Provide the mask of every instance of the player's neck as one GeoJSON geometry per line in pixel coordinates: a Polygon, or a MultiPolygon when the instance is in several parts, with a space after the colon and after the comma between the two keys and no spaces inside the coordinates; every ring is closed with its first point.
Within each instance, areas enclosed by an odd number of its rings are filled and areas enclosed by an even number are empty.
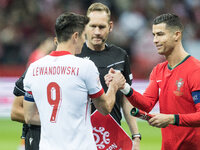
{"type": "Polygon", "coordinates": [[[189,55],[184,49],[182,46],[182,45],[179,46],[174,48],[174,49],[170,55],[166,56],[166,60],[167,60],[170,67],[173,68],[176,66],[182,61],[189,55]]]}
{"type": "Polygon", "coordinates": [[[74,55],[75,55],[75,49],[74,45],[69,42],[61,42],[63,43],[59,43],[57,46],[56,51],[67,51],[74,55]]]}

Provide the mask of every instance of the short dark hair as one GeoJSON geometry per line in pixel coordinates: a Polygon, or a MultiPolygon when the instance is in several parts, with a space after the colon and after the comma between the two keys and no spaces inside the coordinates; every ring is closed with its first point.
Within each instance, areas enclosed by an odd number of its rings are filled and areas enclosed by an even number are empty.
{"type": "Polygon", "coordinates": [[[78,32],[80,36],[84,30],[86,24],[87,25],[89,21],[89,18],[86,16],[81,15],[69,12],[65,12],[59,16],[56,20],[55,27],[55,31],[57,39],[59,43],[62,42],[68,41],[71,37],[73,33],[78,32]]]}
{"type": "Polygon", "coordinates": [[[154,25],[162,23],[165,23],[167,27],[169,27],[176,28],[182,32],[184,28],[183,25],[180,20],[178,16],[174,14],[166,13],[168,14],[163,14],[155,18],[153,22],[154,25]]]}

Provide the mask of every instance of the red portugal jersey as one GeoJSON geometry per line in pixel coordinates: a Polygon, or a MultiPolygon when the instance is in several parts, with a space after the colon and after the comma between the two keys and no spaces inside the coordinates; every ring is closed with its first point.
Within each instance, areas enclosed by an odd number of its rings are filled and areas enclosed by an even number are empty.
{"type": "Polygon", "coordinates": [[[133,93],[128,99],[134,106],[145,111],[149,112],[153,108],[157,101],[159,101],[160,113],[167,114],[175,114],[179,115],[179,119],[175,121],[179,123],[176,125],[170,125],[167,127],[161,129],[162,133],[162,150],[200,150],[200,102],[192,96],[192,92],[196,91],[200,91],[200,61],[191,56],[187,56],[180,64],[173,68],[169,66],[167,61],[157,65],[153,70],[150,76],[150,83],[143,95],[135,91],[133,93]]]}

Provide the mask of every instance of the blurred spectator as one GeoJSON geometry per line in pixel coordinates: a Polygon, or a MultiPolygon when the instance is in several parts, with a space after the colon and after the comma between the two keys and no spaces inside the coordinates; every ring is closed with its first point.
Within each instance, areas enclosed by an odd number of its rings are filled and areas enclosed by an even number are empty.
{"type": "Polygon", "coordinates": [[[54,38],[48,38],[46,39],[40,43],[38,47],[32,52],[28,60],[27,67],[32,63],[48,54],[53,50],[55,50],[55,45],[53,39],[54,38]]]}
{"type": "Polygon", "coordinates": [[[109,37],[109,41],[127,50],[127,51],[130,56],[133,68],[133,72],[136,78],[147,78],[150,70],[152,70],[152,67],[160,61],[162,61],[162,58],[157,58],[156,51],[153,45],[153,39],[151,35],[151,27],[152,19],[159,14],[170,12],[171,13],[175,13],[180,16],[185,26],[185,30],[183,40],[183,45],[187,46],[187,50],[193,55],[198,58],[200,58],[200,52],[196,50],[199,46],[200,38],[200,0],[148,0],[150,1],[144,0],[99,0],[75,0],[71,1],[61,0],[28,0],[30,1],[22,0],[1,0],[0,5],[0,70],[2,64],[8,65],[16,65],[20,64],[25,65],[28,58],[33,49],[37,46],[37,43],[46,37],[54,36],[54,25],[55,19],[62,11],[72,11],[78,13],[85,14],[88,6],[93,2],[99,1],[107,5],[111,9],[112,15],[112,20],[114,20],[115,30],[109,37]]]}

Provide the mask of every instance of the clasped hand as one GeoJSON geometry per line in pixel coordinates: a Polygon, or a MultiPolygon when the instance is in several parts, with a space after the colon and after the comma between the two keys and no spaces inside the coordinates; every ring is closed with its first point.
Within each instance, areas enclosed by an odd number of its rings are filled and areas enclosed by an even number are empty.
{"type": "Polygon", "coordinates": [[[124,77],[120,71],[117,71],[112,68],[111,68],[108,73],[108,74],[104,76],[105,82],[108,87],[109,87],[110,83],[112,83],[118,86],[118,89],[123,89],[125,85],[126,81],[124,77]]]}

